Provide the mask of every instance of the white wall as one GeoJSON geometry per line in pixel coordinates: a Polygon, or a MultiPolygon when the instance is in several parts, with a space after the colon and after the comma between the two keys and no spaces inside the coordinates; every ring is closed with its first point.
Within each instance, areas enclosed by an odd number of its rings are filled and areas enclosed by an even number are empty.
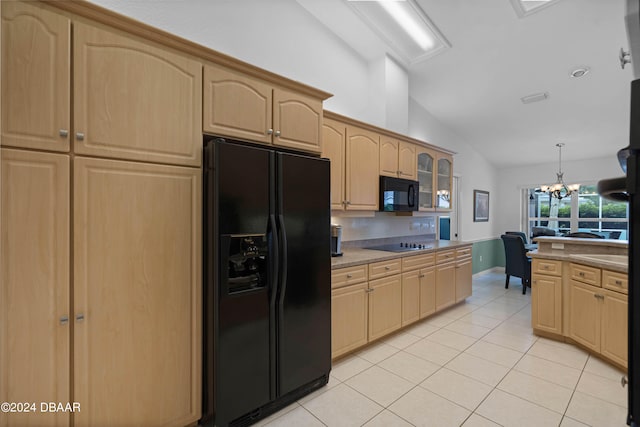
{"type": "MultiPolygon", "coordinates": [[[[386,55],[369,63],[322,25],[302,7],[290,0],[245,0],[244,7],[239,8],[236,1],[227,0],[149,1],[90,0],[100,5],[265,69],[335,94],[325,104],[326,109],[375,125],[397,131],[457,152],[454,158],[454,173],[460,176],[460,238],[467,240],[479,240],[493,237],[499,234],[496,222],[497,179],[495,170],[482,154],[473,149],[473,141],[465,141],[452,129],[446,127],[410,97],[410,82],[406,71],[386,55]],[[490,222],[473,223],[473,189],[490,191],[490,222]],[[194,18],[193,9],[198,11],[194,18]]],[[[398,217],[365,218],[360,221],[344,220],[353,230],[345,230],[345,239],[354,238],[388,237],[392,235],[423,234],[422,230],[410,230],[414,220],[398,217]]]]}
{"type": "Polygon", "coordinates": [[[459,176],[460,209],[458,218],[460,238],[467,241],[473,241],[491,238],[497,236],[497,211],[496,198],[498,191],[498,179],[495,168],[472,145],[457,134],[454,129],[450,129],[442,124],[411,97],[409,113],[409,135],[414,137],[456,152],[454,156],[454,174],[459,176]],[[489,191],[490,195],[490,210],[488,222],[473,222],[473,189],[489,191]]]}
{"type": "MultiPolygon", "coordinates": [[[[521,167],[504,168],[497,171],[498,183],[497,205],[492,205],[497,208],[492,211],[497,213],[496,225],[498,233],[508,230],[519,230],[522,216],[521,207],[521,189],[538,186],[544,184],[553,184],[556,180],[556,173],[558,169],[558,162],[521,167]]],[[[614,155],[610,157],[567,162],[563,160],[562,167],[565,183],[570,184],[577,183],[592,184],[601,179],[618,177],[624,175],[614,155]]]]}

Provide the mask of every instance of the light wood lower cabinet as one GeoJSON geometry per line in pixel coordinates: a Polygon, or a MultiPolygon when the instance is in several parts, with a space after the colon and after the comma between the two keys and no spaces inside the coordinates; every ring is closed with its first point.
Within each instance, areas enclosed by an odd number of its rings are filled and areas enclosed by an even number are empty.
{"type": "Polygon", "coordinates": [[[592,350],[596,351],[600,351],[601,325],[601,305],[596,295],[598,295],[595,288],[589,285],[584,284],[574,280],[570,280],[570,337],[577,342],[592,350]]]}
{"type": "MultiPolygon", "coordinates": [[[[571,300],[570,309],[569,337],[593,351],[601,354],[619,365],[626,367],[628,356],[627,352],[628,346],[628,306],[627,295],[608,290],[572,279],[570,283],[571,300]]],[[[599,273],[594,277],[599,277],[599,273]]]]}
{"type": "Polygon", "coordinates": [[[0,413],[0,426],[60,426],[69,424],[69,413],[40,413],[39,402],[67,402],[71,400],[69,385],[70,368],[69,349],[70,342],[69,305],[69,253],[69,198],[70,160],[68,155],[35,152],[2,148],[0,152],[1,162],[0,190],[2,211],[0,220],[0,402],[38,402],[37,412],[25,413],[0,413]]]}
{"type": "Polygon", "coordinates": [[[436,312],[436,271],[435,267],[428,267],[420,270],[420,319],[424,318],[436,312]]]}
{"type": "Polygon", "coordinates": [[[368,340],[368,282],[364,282],[332,290],[331,304],[332,312],[332,359],[366,344],[368,340]]]}
{"type": "Polygon", "coordinates": [[[562,278],[557,276],[553,276],[534,274],[532,281],[531,301],[532,307],[532,328],[539,329],[548,332],[558,334],[562,334],[562,278]]]}
{"type": "Polygon", "coordinates": [[[602,322],[601,327],[601,354],[623,366],[627,366],[628,352],[628,305],[627,296],[614,292],[603,290],[602,292],[604,296],[602,303],[601,318],[602,322]]]}
{"type": "Polygon", "coordinates": [[[472,257],[464,257],[456,260],[455,285],[455,301],[460,302],[472,295],[472,257]]]}
{"type": "Polygon", "coordinates": [[[374,340],[390,333],[398,329],[402,326],[402,290],[401,275],[394,275],[369,282],[369,341],[374,340]]]}
{"type": "Polygon", "coordinates": [[[435,310],[439,311],[455,303],[456,299],[456,285],[455,278],[456,268],[455,261],[443,264],[437,264],[435,270],[435,310]]]}
{"type": "Polygon", "coordinates": [[[420,319],[420,313],[421,309],[420,302],[421,302],[420,295],[421,287],[420,270],[402,273],[402,326],[405,326],[414,322],[420,319]]]}
{"type": "Polygon", "coordinates": [[[76,157],[74,163],[74,399],[82,404],[82,411],[74,415],[75,426],[114,425],[186,425],[199,419],[201,400],[201,210],[201,174],[199,169],[76,157]]]}

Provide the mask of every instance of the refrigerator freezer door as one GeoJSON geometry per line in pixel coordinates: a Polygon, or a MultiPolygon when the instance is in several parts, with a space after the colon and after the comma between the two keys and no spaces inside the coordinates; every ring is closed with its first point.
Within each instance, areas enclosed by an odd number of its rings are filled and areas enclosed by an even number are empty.
{"type": "Polygon", "coordinates": [[[330,351],[331,347],[330,327],[331,321],[330,276],[331,249],[330,232],[330,161],[301,156],[279,153],[277,157],[278,172],[277,177],[277,199],[279,224],[284,238],[280,239],[281,247],[281,277],[283,281],[278,298],[277,322],[278,328],[278,395],[282,396],[295,389],[329,373],[331,365],[330,351]]]}
{"type": "Polygon", "coordinates": [[[269,263],[272,262],[270,219],[275,210],[272,188],[274,184],[274,152],[246,146],[217,142],[214,151],[214,172],[206,191],[213,191],[214,209],[206,218],[207,222],[214,225],[215,232],[213,240],[216,246],[207,251],[211,263],[215,266],[213,274],[207,274],[207,287],[214,295],[213,309],[215,313],[213,320],[213,350],[214,365],[213,374],[215,385],[214,395],[216,425],[222,425],[267,403],[275,397],[275,387],[271,388],[275,371],[272,354],[275,350],[274,310],[275,298],[269,263]],[[252,268],[256,276],[252,278],[252,268]]]}

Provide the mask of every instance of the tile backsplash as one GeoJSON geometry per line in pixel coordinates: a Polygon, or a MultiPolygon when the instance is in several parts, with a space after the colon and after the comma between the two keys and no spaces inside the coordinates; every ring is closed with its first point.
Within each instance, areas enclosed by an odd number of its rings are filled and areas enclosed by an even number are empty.
{"type": "Polygon", "coordinates": [[[408,216],[397,216],[392,213],[376,212],[374,217],[363,217],[331,216],[331,224],[337,224],[342,226],[342,238],[343,242],[373,239],[413,236],[433,235],[435,239],[436,229],[436,216],[422,216],[418,217],[408,216]]]}

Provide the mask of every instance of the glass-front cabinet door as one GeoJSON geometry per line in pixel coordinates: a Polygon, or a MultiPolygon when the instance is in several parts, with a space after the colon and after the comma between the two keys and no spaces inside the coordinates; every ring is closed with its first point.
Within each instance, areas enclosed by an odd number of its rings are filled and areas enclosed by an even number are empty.
{"type": "Polygon", "coordinates": [[[417,151],[417,172],[419,184],[419,210],[433,210],[434,206],[433,202],[434,198],[434,170],[435,158],[433,153],[424,149],[420,148],[417,151]]]}
{"type": "Polygon", "coordinates": [[[436,208],[440,210],[451,210],[452,184],[452,158],[448,155],[440,155],[439,153],[437,161],[437,181],[436,204],[436,208]]]}

